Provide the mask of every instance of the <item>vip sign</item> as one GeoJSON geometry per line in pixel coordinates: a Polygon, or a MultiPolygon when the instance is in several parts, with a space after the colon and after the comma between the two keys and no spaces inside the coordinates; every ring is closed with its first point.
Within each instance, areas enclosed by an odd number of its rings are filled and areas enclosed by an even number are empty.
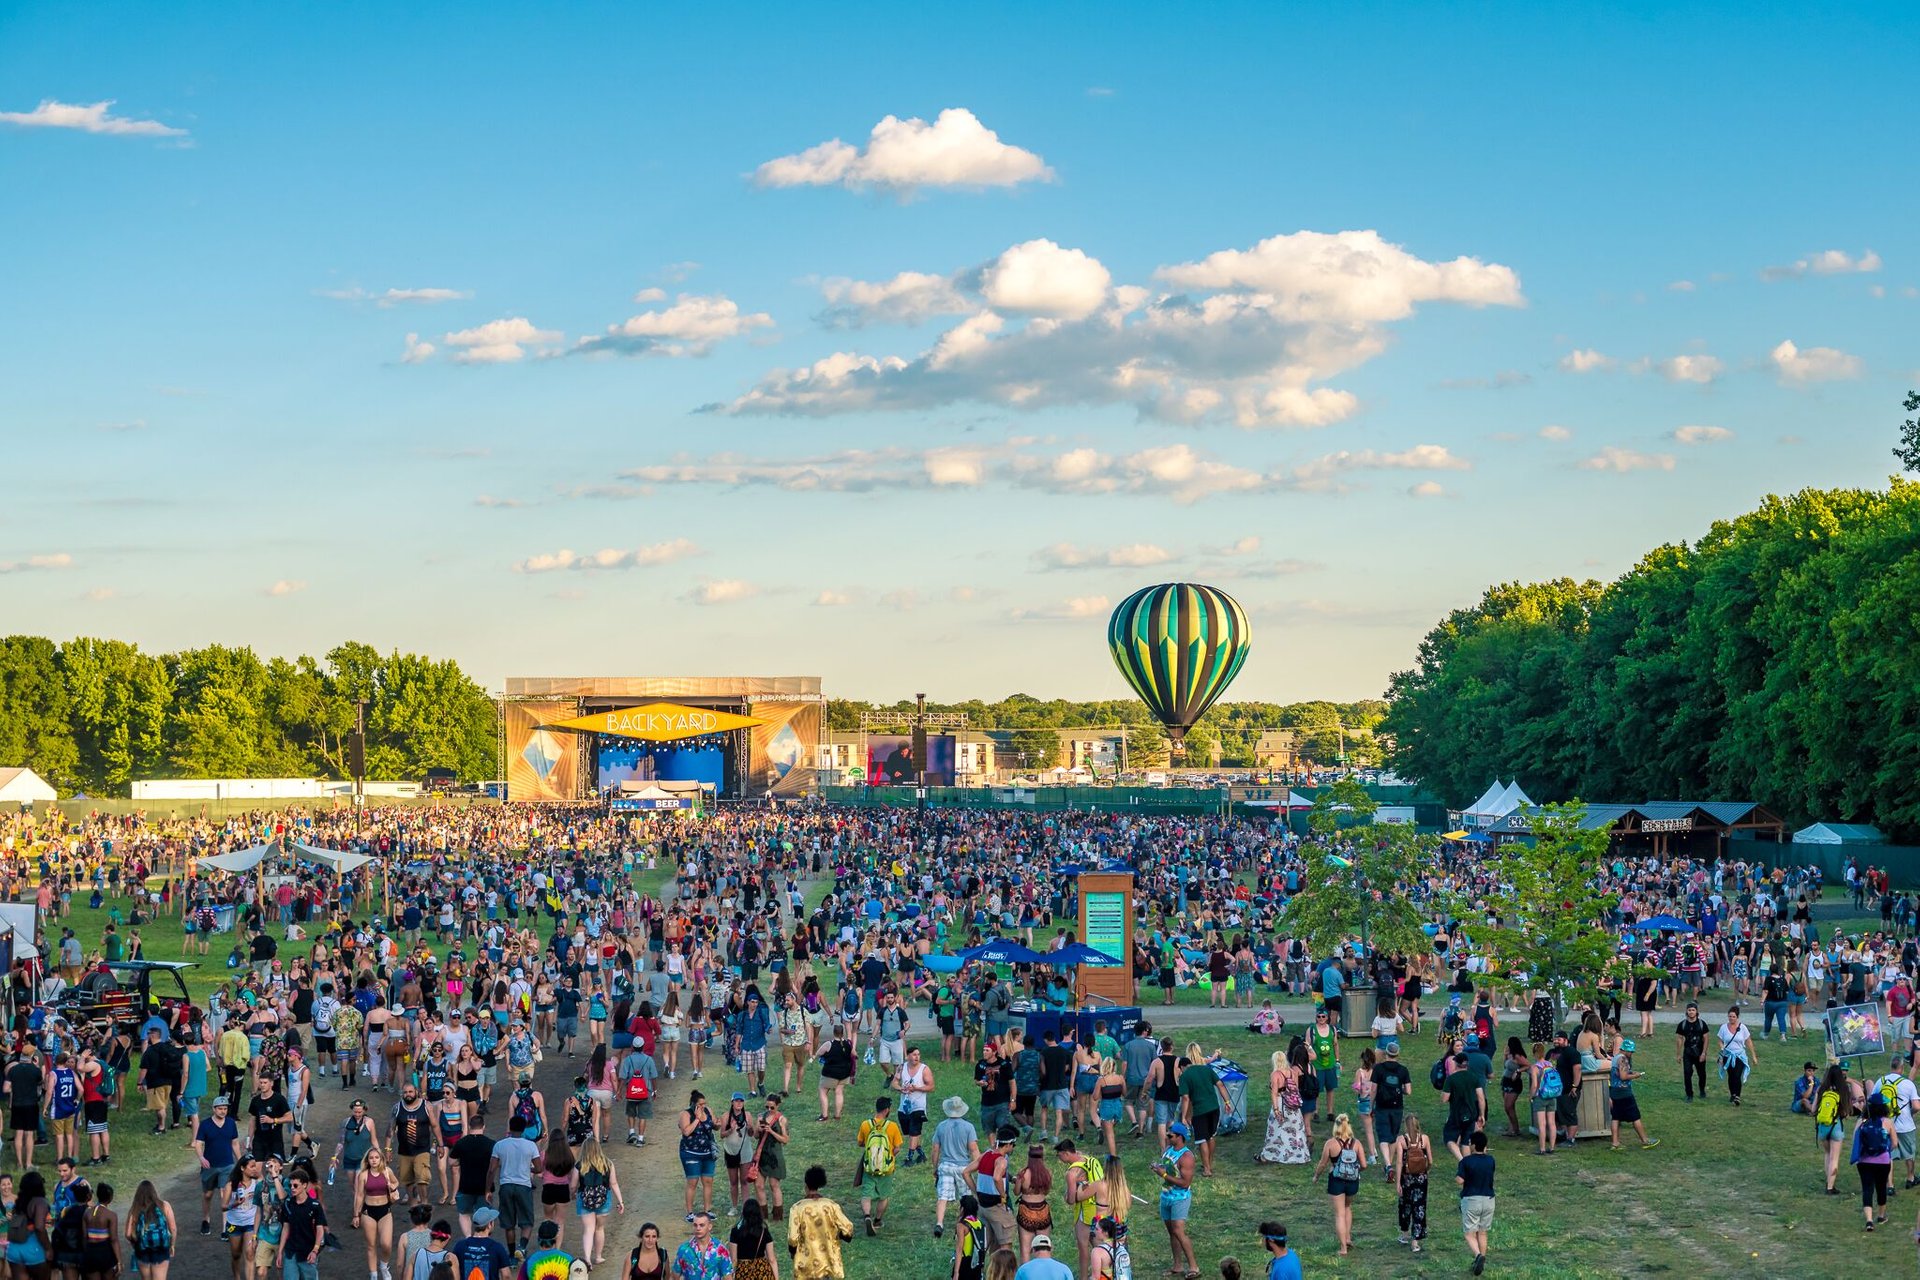
{"type": "Polygon", "coordinates": [[[652,741],[669,741],[760,725],[764,721],[731,713],[667,703],[655,703],[590,714],[549,726],[652,741]]]}

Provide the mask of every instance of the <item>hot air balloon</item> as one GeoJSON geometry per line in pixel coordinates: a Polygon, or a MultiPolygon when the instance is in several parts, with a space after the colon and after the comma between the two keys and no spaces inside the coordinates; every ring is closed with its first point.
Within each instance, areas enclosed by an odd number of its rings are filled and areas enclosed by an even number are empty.
{"type": "Polygon", "coordinates": [[[1190,583],[1170,583],[1145,588],[1127,597],[1111,614],[1108,633],[1110,649],[1117,667],[1153,715],[1167,728],[1174,756],[1184,756],[1184,733],[1210,708],[1239,672],[1250,646],[1250,628],[1245,611],[1232,597],[1213,587],[1190,583]]]}

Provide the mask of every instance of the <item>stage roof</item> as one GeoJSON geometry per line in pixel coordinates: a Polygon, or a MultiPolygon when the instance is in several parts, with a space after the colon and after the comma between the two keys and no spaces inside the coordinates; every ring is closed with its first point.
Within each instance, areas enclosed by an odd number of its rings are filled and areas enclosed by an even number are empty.
{"type": "Polygon", "coordinates": [[[571,677],[507,677],[506,697],[550,697],[643,700],[701,698],[723,700],[753,697],[768,698],[786,697],[804,702],[821,698],[821,676],[659,676],[651,677],[575,676],[571,677]]]}

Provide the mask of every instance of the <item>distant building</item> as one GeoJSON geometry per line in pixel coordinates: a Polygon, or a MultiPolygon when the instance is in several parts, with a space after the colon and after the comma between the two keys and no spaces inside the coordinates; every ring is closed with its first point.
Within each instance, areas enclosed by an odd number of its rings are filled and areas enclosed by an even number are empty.
{"type": "Polygon", "coordinates": [[[1298,728],[1282,728],[1263,731],[1256,740],[1254,765],[1259,768],[1290,769],[1298,766],[1301,761],[1301,751],[1305,735],[1298,728]]]}

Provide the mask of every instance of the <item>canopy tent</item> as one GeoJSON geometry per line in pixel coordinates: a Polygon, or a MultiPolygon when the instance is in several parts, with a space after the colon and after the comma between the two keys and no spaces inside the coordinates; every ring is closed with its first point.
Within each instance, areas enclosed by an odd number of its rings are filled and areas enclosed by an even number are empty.
{"type": "Polygon", "coordinates": [[[1683,933],[1694,933],[1698,930],[1692,925],[1674,916],[1662,914],[1650,917],[1637,923],[1633,926],[1636,931],[1663,931],[1683,933]]]}
{"type": "Polygon", "coordinates": [[[1078,941],[1047,954],[1048,963],[1056,967],[1075,965],[1086,965],[1092,967],[1117,967],[1125,963],[1105,952],[1078,941]]]}
{"type": "Polygon", "coordinates": [[[1497,779],[1477,801],[1461,813],[1463,825],[1470,827],[1489,826],[1524,806],[1531,807],[1533,803],[1516,781],[1503,785],[1497,779]]]}
{"type": "Polygon", "coordinates": [[[299,857],[324,864],[339,874],[345,874],[375,860],[372,856],[348,851],[325,849],[296,841],[295,850],[299,857]]]}
{"type": "Polygon", "coordinates": [[[959,972],[964,966],[965,960],[959,956],[934,953],[920,957],[920,965],[931,973],[950,974],[959,972]]]}
{"type": "Polygon", "coordinates": [[[1887,843],[1886,837],[1877,827],[1870,824],[1855,824],[1831,822],[1819,822],[1795,832],[1792,837],[1792,842],[1798,844],[1841,845],[1883,845],[1887,843]]]}
{"type": "Polygon", "coordinates": [[[51,802],[57,799],[57,791],[30,768],[20,767],[0,768],[0,802],[23,804],[41,802],[51,802]]]}
{"type": "Polygon", "coordinates": [[[198,860],[199,867],[209,867],[238,874],[253,871],[268,857],[277,851],[274,846],[263,844],[245,849],[203,857],[198,860]]]}
{"type": "Polygon", "coordinates": [[[1044,955],[1020,943],[1000,939],[996,939],[958,952],[958,956],[967,962],[983,961],[998,964],[1024,964],[1041,963],[1047,959],[1044,955]]]}

